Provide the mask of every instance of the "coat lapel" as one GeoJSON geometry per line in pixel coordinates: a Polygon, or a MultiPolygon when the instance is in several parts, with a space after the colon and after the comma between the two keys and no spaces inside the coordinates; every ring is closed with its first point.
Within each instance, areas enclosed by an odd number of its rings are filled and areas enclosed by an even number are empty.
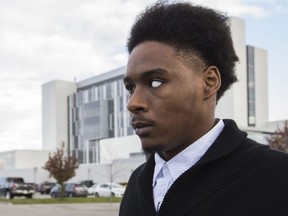
{"type": "Polygon", "coordinates": [[[151,155],[143,168],[140,172],[138,177],[139,193],[139,201],[141,209],[143,213],[143,215],[148,216],[156,216],[156,213],[154,205],[153,196],[152,180],[153,178],[155,163],[154,159],[154,155],[151,155]]]}

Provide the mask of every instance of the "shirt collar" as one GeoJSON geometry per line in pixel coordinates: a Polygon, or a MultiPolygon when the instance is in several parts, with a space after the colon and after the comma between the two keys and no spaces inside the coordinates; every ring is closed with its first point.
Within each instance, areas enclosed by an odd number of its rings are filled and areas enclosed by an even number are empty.
{"type": "Polygon", "coordinates": [[[157,153],[154,155],[155,161],[154,173],[153,180],[153,186],[156,180],[156,178],[163,166],[166,162],[165,160],[160,157],[158,153],[157,153]]]}
{"type": "Polygon", "coordinates": [[[217,123],[210,131],[183,150],[168,161],[166,161],[160,157],[158,153],[157,152],[154,156],[155,160],[155,164],[153,180],[152,185],[155,185],[156,178],[158,174],[162,168],[165,163],[167,163],[167,165],[172,177],[173,182],[174,181],[183,173],[190,168],[196,163],[199,161],[199,160],[205,153],[213,143],[219,135],[223,129],[224,127],[224,123],[222,119],[220,119],[217,123]]]}

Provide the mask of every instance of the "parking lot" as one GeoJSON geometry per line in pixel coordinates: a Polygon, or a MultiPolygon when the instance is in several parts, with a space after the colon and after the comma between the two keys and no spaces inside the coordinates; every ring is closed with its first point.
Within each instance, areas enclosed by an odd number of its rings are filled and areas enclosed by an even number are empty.
{"type": "Polygon", "coordinates": [[[115,203],[95,204],[96,203],[90,204],[44,204],[22,205],[15,205],[7,203],[0,203],[0,216],[10,216],[14,215],[29,216],[33,215],[42,216],[55,216],[53,215],[62,216],[118,216],[119,203],[115,203]]]}
{"type": "MultiPolygon", "coordinates": [[[[119,203],[106,203],[72,204],[43,204],[15,205],[8,203],[0,202],[0,216],[10,216],[14,215],[29,216],[33,215],[42,216],[55,216],[53,215],[62,216],[117,216],[119,209],[119,203]]],[[[46,198],[50,197],[50,195],[42,195],[38,193],[34,193],[33,199],[37,199],[46,198]]],[[[21,198],[15,197],[15,199],[24,199],[26,198],[21,198]]]]}

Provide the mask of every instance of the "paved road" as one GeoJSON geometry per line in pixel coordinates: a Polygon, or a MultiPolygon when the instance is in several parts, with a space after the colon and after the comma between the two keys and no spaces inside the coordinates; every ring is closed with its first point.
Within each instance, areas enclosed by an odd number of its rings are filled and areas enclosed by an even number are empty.
{"type": "Polygon", "coordinates": [[[94,204],[96,203],[90,204],[44,204],[22,205],[12,205],[14,204],[0,202],[0,216],[15,216],[19,215],[24,216],[29,216],[33,215],[42,216],[117,216],[119,208],[119,203],[112,203],[94,204]]]}

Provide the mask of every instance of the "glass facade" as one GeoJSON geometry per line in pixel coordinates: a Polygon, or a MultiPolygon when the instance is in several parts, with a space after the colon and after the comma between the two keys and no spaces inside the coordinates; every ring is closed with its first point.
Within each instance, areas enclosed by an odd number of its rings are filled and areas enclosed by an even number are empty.
{"type": "Polygon", "coordinates": [[[247,46],[246,50],[247,52],[247,88],[248,112],[248,126],[255,126],[256,124],[256,114],[255,109],[256,111],[255,103],[256,105],[255,98],[255,73],[254,54],[254,48],[250,46],[247,46]]]}
{"type": "Polygon", "coordinates": [[[123,84],[122,76],[111,78],[101,83],[95,83],[85,87],[79,88],[75,94],[68,97],[68,119],[69,124],[68,126],[69,152],[75,152],[80,164],[96,163],[100,163],[99,140],[106,138],[111,138],[131,135],[134,133],[132,128],[130,125],[130,116],[126,108],[127,100],[129,96],[123,84]]]}

